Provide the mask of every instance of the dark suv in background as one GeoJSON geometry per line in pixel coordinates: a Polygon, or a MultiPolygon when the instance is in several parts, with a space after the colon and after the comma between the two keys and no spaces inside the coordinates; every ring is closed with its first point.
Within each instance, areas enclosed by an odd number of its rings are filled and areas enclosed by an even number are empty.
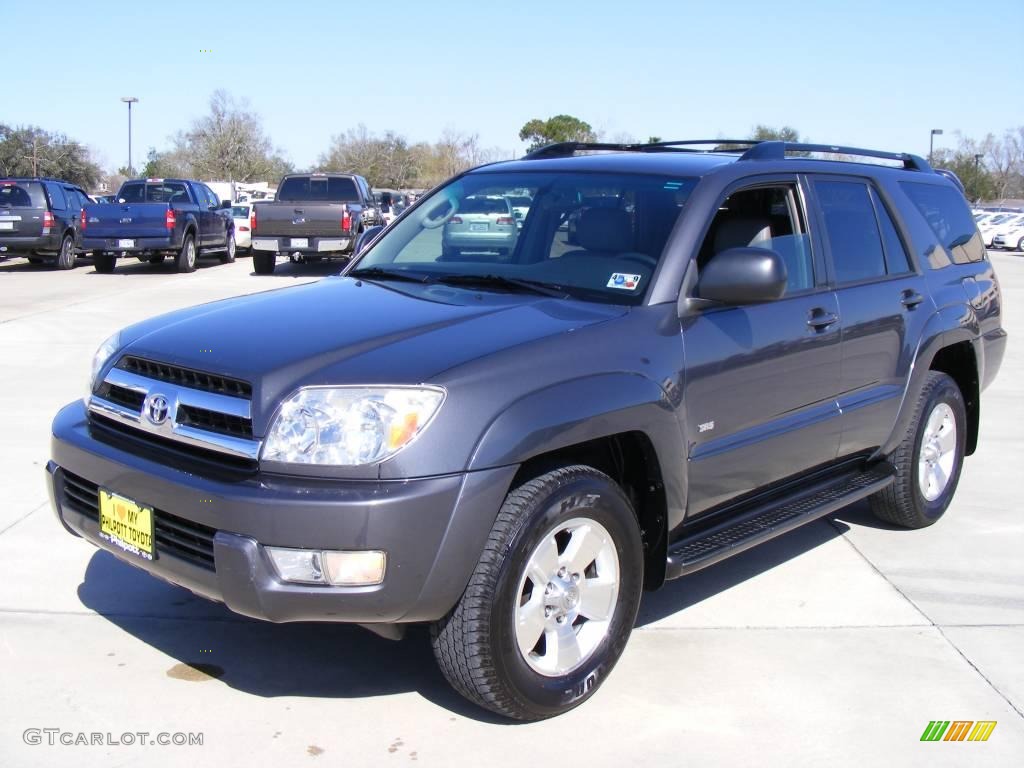
{"type": "Polygon", "coordinates": [[[33,264],[50,262],[60,269],[72,269],[77,254],[82,253],[80,222],[81,212],[85,204],[92,202],[88,195],[78,186],[60,180],[45,178],[1,178],[0,183],[0,256],[25,256],[33,264]]]}
{"type": "Polygon", "coordinates": [[[937,522],[951,502],[963,464],[978,444],[981,393],[998,372],[1005,348],[1000,287],[958,185],[916,156],[804,144],[699,141],[638,145],[560,144],[467,172],[436,188],[385,229],[364,232],[349,270],[317,283],[207,304],[131,325],[102,345],[93,361],[90,395],[63,408],[54,419],[49,485],[56,511],[66,528],[132,564],[246,615],[273,621],[347,621],[396,637],[407,623],[429,623],[436,658],[451,685],[475,703],[513,718],[536,719],[561,713],[587,699],[607,677],[627,643],[642,594],[866,497],[879,519],[917,529],[937,522]],[[500,249],[471,241],[452,259],[449,227],[485,201],[528,198],[521,230],[500,249]]]}

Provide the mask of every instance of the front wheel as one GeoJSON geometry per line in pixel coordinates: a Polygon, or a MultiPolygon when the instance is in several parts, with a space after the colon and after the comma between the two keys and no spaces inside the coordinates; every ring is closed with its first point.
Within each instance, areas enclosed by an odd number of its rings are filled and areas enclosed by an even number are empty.
{"type": "Polygon", "coordinates": [[[891,485],[870,497],[871,511],[881,520],[907,528],[923,528],[931,525],[943,515],[952,500],[961,472],[966,441],[966,411],[962,393],[954,380],[945,373],[930,371],[915,405],[914,413],[903,440],[890,459],[896,470],[896,477],[891,485]]]}
{"type": "Polygon", "coordinates": [[[253,252],[253,260],[254,272],[259,275],[268,275],[273,273],[276,265],[276,254],[273,252],[261,251],[263,252],[253,252]]]}
{"type": "Polygon", "coordinates": [[[182,247],[177,256],[176,261],[176,267],[178,272],[187,273],[193,272],[196,267],[196,249],[194,237],[190,234],[185,236],[182,247]]]}
{"type": "Polygon", "coordinates": [[[627,643],[639,604],[643,575],[643,551],[635,513],[619,485],[593,467],[577,465],[551,471],[514,488],[505,499],[478,564],[461,599],[448,616],[433,625],[431,632],[434,654],[445,677],[460,694],[487,709],[517,720],[538,720],[563,713],[588,699],[610,673],[627,643]]]}

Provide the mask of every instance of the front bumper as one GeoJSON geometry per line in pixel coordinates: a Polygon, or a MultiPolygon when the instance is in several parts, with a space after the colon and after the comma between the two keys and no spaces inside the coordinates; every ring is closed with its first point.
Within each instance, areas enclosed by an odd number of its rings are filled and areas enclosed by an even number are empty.
{"type": "Polygon", "coordinates": [[[354,240],[350,237],[269,237],[261,235],[251,236],[251,248],[255,251],[266,251],[280,253],[305,253],[312,254],[335,253],[346,253],[351,251],[354,240]]]}
{"type": "Polygon", "coordinates": [[[273,621],[332,621],[368,624],[437,620],[446,614],[459,598],[479,558],[516,468],[511,467],[403,481],[339,481],[264,475],[217,475],[185,471],[127,450],[93,431],[81,401],[63,408],[52,423],[52,458],[47,467],[50,498],[59,520],[69,530],[127,562],[247,616],[273,621]],[[264,546],[341,550],[378,549],[387,551],[388,565],[383,584],[367,587],[340,587],[286,583],[278,578],[264,546]],[[82,484],[106,488],[154,508],[157,521],[157,557],[149,562],[127,554],[99,537],[98,522],[89,510],[66,494],[68,485],[81,496],[82,484]],[[160,544],[161,521],[173,531],[202,528],[212,540],[212,562],[205,564],[160,544]]]}

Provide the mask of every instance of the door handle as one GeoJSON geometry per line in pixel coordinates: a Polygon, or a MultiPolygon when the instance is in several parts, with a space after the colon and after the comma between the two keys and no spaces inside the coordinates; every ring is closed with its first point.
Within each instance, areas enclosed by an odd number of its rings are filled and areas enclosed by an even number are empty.
{"type": "Polygon", "coordinates": [[[912,289],[902,291],[901,304],[908,309],[913,309],[924,301],[924,296],[912,289]]]}
{"type": "Polygon", "coordinates": [[[825,329],[839,321],[839,316],[822,308],[815,308],[809,311],[809,318],[807,322],[808,327],[819,331],[825,329]]]}

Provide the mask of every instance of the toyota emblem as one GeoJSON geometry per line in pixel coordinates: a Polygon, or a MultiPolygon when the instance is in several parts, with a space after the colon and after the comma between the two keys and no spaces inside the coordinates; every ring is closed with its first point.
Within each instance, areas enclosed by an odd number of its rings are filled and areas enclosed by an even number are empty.
{"type": "Polygon", "coordinates": [[[169,413],[169,402],[166,396],[159,394],[152,394],[147,397],[144,406],[144,413],[151,423],[158,426],[167,420],[169,413]]]}

